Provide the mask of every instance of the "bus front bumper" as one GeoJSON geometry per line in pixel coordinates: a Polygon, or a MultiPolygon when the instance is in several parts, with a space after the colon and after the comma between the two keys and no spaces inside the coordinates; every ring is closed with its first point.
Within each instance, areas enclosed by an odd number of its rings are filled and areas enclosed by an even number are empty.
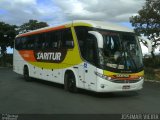
{"type": "Polygon", "coordinates": [[[101,78],[100,77],[97,81],[97,88],[96,92],[114,92],[129,91],[137,91],[142,89],[143,87],[144,79],[139,80],[138,82],[132,83],[116,83],[106,80],[105,80],[101,78]]]}

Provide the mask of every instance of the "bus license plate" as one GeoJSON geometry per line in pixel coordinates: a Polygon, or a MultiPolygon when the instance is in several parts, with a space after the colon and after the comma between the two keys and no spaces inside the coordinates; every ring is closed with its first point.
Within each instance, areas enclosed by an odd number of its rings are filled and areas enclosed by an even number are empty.
{"type": "Polygon", "coordinates": [[[130,85],[125,85],[121,88],[124,90],[126,90],[130,89],[130,85]]]}

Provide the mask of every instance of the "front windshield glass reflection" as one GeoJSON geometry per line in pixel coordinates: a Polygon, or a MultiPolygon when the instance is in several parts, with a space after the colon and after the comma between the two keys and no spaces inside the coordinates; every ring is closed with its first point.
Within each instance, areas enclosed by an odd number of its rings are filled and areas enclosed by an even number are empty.
{"type": "Polygon", "coordinates": [[[135,37],[134,34],[128,33],[130,34],[124,33],[113,32],[103,31],[98,31],[102,34],[103,38],[103,48],[99,48],[100,65],[104,67],[105,68],[109,68],[113,70],[117,69],[118,70],[131,70],[133,71],[138,70],[138,69],[143,67],[142,58],[141,49],[138,42],[135,37]]]}

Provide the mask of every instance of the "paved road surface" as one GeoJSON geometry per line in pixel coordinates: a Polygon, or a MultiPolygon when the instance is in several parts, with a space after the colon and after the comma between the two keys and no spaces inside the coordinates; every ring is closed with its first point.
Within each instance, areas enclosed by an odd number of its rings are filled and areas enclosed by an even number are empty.
{"type": "Polygon", "coordinates": [[[160,84],[155,83],[145,82],[143,90],[137,93],[136,92],[126,93],[113,93],[97,94],[90,92],[81,90],[79,94],[74,94],[64,91],[63,86],[55,84],[49,82],[45,82],[38,80],[31,82],[26,82],[22,76],[18,75],[11,70],[13,69],[4,68],[0,68],[0,113],[16,113],[14,114],[23,113],[28,113],[26,114],[35,113],[41,114],[52,113],[60,113],[65,114],[72,113],[74,114],[79,113],[95,114],[118,113],[160,113],[160,84]]]}

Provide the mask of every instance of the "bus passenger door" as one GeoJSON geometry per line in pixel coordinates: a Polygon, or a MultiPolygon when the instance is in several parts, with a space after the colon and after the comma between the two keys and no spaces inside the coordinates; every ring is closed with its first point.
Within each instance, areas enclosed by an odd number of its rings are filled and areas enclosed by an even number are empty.
{"type": "Polygon", "coordinates": [[[78,87],[81,88],[89,90],[95,90],[96,88],[96,77],[95,73],[96,71],[96,67],[95,67],[92,65],[86,62],[84,62],[82,66],[81,64],[78,68],[78,75],[79,73],[78,78],[78,87]]]}
{"type": "Polygon", "coordinates": [[[94,90],[92,91],[96,90],[96,86],[97,84],[96,79],[97,79],[95,74],[96,70],[96,67],[88,63],[84,63],[84,75],[85,79],[84,77],[85,83],[85,88],[89,90],[94,90]]]}
{"type": "Polygon", "coordinates": [[[85,49],[85,53],[84,57],[87,62],[84,63],[84,72],[85,80],[86,84],[85,82],[85,87],[86,89],[95,90],[96,88],[96,77],[95,73],[97,69],[97,67],[96,67],[98,64],[98,46],[97,39],[94,35],[90,34],[89,33],[86,40],[85,49]]]}
{"type": "Polygon", "coordinates": [[[81,88],[85,88],[85,80],[84,67],[82,63],[80,66],[79,64],[78,71],[78,87],[81,88]]]}

